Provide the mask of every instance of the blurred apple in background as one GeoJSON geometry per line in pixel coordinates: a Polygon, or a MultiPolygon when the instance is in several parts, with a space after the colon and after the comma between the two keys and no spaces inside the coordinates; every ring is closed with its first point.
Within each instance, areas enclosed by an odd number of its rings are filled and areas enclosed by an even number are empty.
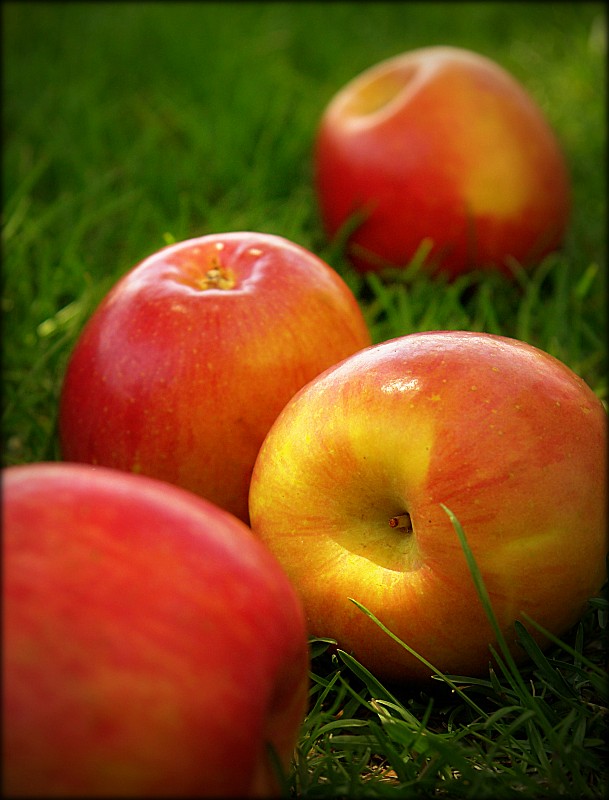
{"type": "Polygon", "coordinates": [[[279,411],[298,389],[323,370],[372,342],[355,296],[336,272],[309,251],[276,235],[234,231],[187,240],[158,251],[126,274],[104,299],[81,334],[68,363],[60,400],[59,427],[63,459],[109,466],[166,480],[211,500],[247,522],[247,498],[251,473],[260,444],[279,411]]]}
{"type": "Polygon", "coordinates": [[[3,786],[7,796],[266,796],[279,790],[267,751],[270,743],[286,770],[307,708],[309,654],[303,612],[295,593],[275,559],[244,524],[221,509],[181,489],[146,477],[82,465],[55,463],[8,467],[3,474],[3,786]]]}
{"type": "Polygon", "coordinates": [[[443,672],[467,675],[487,673],[493,633],[477,594],[458,536],[442,504],[451,510],[461,523],[488,590],[496,616],[517,659],[525,655],[515,641],[513,622],[524,612],[557,636],[574,624],[606,578],[607,528],[606,460],[607,456],[606,410],[591,389],[564,364],[531,345],[508,338],[470,332],[429,332],[401,337],[360,351],[315,379],[290,401],[270,430],[257,459],[250,489],[251,528],[279,559],[303,600],[311,634],[334,638],[379,677],[396,680],[429,678],[429,669],[393,641],[348,599],[359,601],[402,640],[443,672]]]}
{"type": "Polygon", "coordinates": [[[517,80],[495,62],[478,54],[455,47],[433,46],[401,54],[371,67],[343,87],[329,103],[320,121],[315,156],[316,184],[322,221],[328,236],[332,238],[356,211],[364,220],[349,239],[347,253],[360,271],[406,266],[425,238],[434,242],[427,263],[452,277],[473,268],[497,268],[509,274],[510,258],[527,266],[560,246],[569,218],[571,199],[570,179],[561,146],[537,103],[517,80]]]}

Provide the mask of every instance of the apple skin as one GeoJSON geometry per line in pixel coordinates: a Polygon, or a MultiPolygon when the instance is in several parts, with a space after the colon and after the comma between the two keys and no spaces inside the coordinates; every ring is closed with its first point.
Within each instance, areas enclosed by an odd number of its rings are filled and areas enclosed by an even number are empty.
{"type": "Polygon", "coordinates": [[[527,267],[561,245],[571,212],[571,181],[562,148],[538,105],[519,82],[496,63],[476,53],[456,47],[434,46],[414,50],[386,60],[358,75],[332,98],[320,119],[315,150],[315,182],[322,222],[329,238],[334,236],[355,211],[368,216],[349,239],[347,253],[359,271],[377,271],[387,266],[406,267],[425,238],[433,242],[426,266],[452,278],[472,269],[496,269],[511,275],[510,258],[527,267]]]}
{"type": "Polygon", "coordinates": [[[274,558],[243,523],[221,509],[184,490],[150,478],[102,468],[54,462],[11,467],[3,470],[3,787],[8,796],[267,796],[279,792],[264,747],[271,741],[285,768],[289,763],[307,704],[309,655],[303,610],[293,589],[274,558]]]}
{"type": "Polygon", "coordinates": [[[186,488],[223,507],[247,523],[247,501],[251,471],[260,445],[278,413],[296,391],[325,369],[372,342],[365,321],[352,292],[336,272],[309,251],[281,237],[262,233],[233,232],[190,239],[162,249],[129,271],[105,297],[85,327],[71,355],[64,378],[59,409],[59,433],[63,460],[103,465],[155,477],[186,488]]]}
{"type": "Polygon", "coordinates": [[[431,671],[388,636],[348,599],[359,601],[402,640],[444,673],[478,675],[488,670],[493,632],[480,602],[457,535],[442,503],[461,523],[488,590],[497,619],[517,660],[525,655],[515,641],[513,622],[524,612],[557,636],[575,623],[606,577],[606,410],[591,389],[562,362],[532,346],[509,338],[473,332],[443,331],[408,335],[367,348],[317,377],[288,403],[270,430],[256,461],[250,491],[251,528],[275,554],[302,597],[311,635],[332,637],[378,676],[390,680],[426,680],[431,671]],[[407,513],[413,529],[391,527],[388,520],[407,513]]]}

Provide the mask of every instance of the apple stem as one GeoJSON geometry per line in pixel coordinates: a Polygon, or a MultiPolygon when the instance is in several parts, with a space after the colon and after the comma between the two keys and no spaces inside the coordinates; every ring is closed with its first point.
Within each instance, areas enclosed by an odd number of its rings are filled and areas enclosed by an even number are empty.
{"type": "Polygon", "coordinates": [[[390,518],[389,523],[390,527],[395,528],[405,528],[409,530],[407,531],[412,531],[412,525],[410,515],[406,512],[407,513],[400,514],[390,518]]]}
{"type": "Polygon", "coordinates": [[[233,288],[236,282],[234,274],[230,269],[222,267],[217,257],[215,255],[212,259],[212,265],[200,282],[199,286],[201,290],[214,289],[228,290],[233,288]]]}

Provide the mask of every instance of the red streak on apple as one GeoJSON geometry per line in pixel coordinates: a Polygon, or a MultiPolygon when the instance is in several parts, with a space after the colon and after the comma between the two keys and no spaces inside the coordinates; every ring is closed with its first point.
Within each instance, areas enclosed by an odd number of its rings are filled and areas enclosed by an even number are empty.
{"type": "Polygon", "coordinates": [[[3,475],[3,784],[8,796],[266,796],[279,790],[265,747],[270,742],[287,769],[307,704],[309,655],[303,614],[294,591],[276,561],[240,520],[186,491],[152,479],[88,465],[53,463],[8,468],[3,475]]]}
{"type": "Polygon", "coordinates": [[[248,522],[247,499],[251,472],[260,444],[280,410],[299,388],[328,367],[371,343],[370,334],[353,294],[335,271],[307,250],[280,237],[256,233],[236,232],[202,237],[173,245],[152,255],[124,276],[104,299],[81,334],[68,364],[61,395],[59,422],[63,459],[102,465],[153,476],[192,490],[248,522]]]}
{"type": "MultiPolygon", "coordinates": [[[[333,637],[378,676],[396,680],[429,678],[429,669],[392,641],[348,599],[357,599],[412,648],[445,673],[472,675],[487,673],[494,636],[479,599],[457,535],[443,506],[449,508],[461,523],[482,574],[497,617],[516,658],[522,660],[526,654],[516,642],[513,623],[524,612],[558,637],[574,624],[606,578],[607,530],[607,414],[600,400],[574,372],[552,356],[523,342],[474,332],[444,331],[408,335],[362,350],[310,382],[286,406],[268,433],[255,465],[250,492],[251,527],[277,556],[303,599],[311,634],[333,637]]],[[[531,630],[542,646],[548,642],[531,630]]]]}
{"type": "Polygon", "coordinates": [[[353,215],[361,215],[361,223],[349,238],[347,253],[360,271],[406,266],[425,240],[432,244],[426,267],[453,277],[469,269],[499,269],[508,274],[513,258],[527,267],[560,246],[569,218],[571,203],[570,177],[561,145],[536,102],[511,75],[495,63],[479,54],[453,47],[430,47],[408,52],[375,65],[352,80],[333,97],[320,120],[315,153],[316,186],[322,219],[328,236],[332,238],[353,215]]]}

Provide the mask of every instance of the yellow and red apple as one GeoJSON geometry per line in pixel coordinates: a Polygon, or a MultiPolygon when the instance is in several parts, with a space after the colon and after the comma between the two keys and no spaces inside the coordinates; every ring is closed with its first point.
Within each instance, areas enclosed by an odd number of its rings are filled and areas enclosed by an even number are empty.
{"type": "Polygon", "coordinates": [[[479,54],[456,47],[434,46],[408,52],[376,64],[350,81],[331,99],[320,120],[315,152],[316,187],[322,221],[331,238],[352,218],[362,221],[348,240],[348,254],[360,271],[406,266],[426,239],[432,244],[426,265],[452,277],[471,269],[498,269],[509,273],[512,258],[526,267],[560,246],[569,220],[571,200],[570,179],[563,150],[539,105],[520,82],[495,62],[479,54]]]}
{"type": "Polygon", "coordinates": [[[154,479],[86,465],[51,463],[9,467],[3,472],[3,788],[8,796],[266,797],[279,794],[280,787],[272,751],[285,771],[288,767],[307,705],[309,655],[304,616],[298,597],[275,559],[241,521],[197,496],[154,479]]]}
{"type": "Polygon", "coordinates": [[[186,488],[214,502],[247,522],[247,499],[251,472],[260,444],[280,410],[298,389],[326,368],[372,342],[363,315],[349,287],[335,271],[308,250],[281,237],[261,233],[231,232],[187,240],[159,250],[134,268],[120,280],[101,303],[80,336],[67,366],[60,402],[59,429],[63,459],[102,465],[155,477],[186,488]]]}
{"type": "Polygon", "coordinates": [[[405,643],[443,672],[468,675],[484,673],[490,660],[489,644],[498,645],[480,600],[457,533],[445,509],[452,511],[462,526],[485,583],[497,619],[516,658],[525,656],[516,641],[513,623],[525,614],[557,636],[575,623],[606,577],[607,529],[607,421],[604,406],[587,384],[559,360],[528,344],[501,336],[454,331],[412,334],[361,350],[316,378],[289,402],[268,433],[255,465],[249,496],[252,531],[274,552],[302,598],[311,634],[335,639],[378,676],[390,679],[425,679],[431,674],[424,664],[387,636],[351,599],[362,604],[405,643]]]}

